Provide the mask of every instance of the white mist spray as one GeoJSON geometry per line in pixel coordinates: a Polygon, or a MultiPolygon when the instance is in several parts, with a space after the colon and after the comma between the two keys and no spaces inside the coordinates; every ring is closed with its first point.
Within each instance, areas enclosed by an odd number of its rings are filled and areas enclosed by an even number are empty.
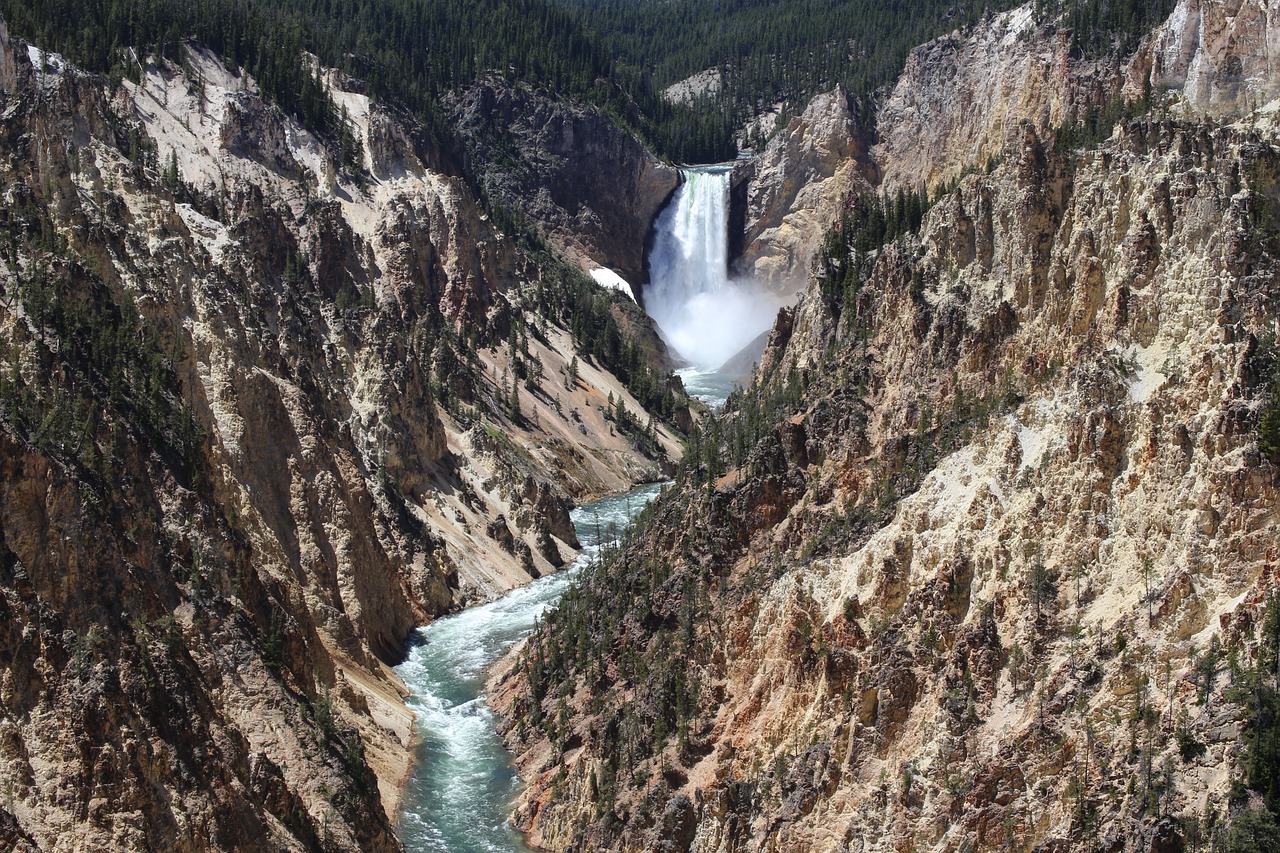
{"type": "Polygon", "coordinates": [[[780,301],[748,283],[727,280],[730,169],[726,167],[703,167],[683,170],[683,182],[655,224],[655,240],[650,255],[650,283],[645,292],[645,306],[677,353],[701,369],[713,371],[770,327],[780,301]]]}

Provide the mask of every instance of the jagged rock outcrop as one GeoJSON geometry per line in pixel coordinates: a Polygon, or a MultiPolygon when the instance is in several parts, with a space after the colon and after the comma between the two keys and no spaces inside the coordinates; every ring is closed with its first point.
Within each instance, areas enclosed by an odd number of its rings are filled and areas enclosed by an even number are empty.
{"type": "Polygon", "coordinates": [[[140,61],[138,79],[114,83],[51,59],[40,64],[0,27],[0,474],[0,840],[45,849],[399,849],[391,823],[410,756],[412,721],[390,669],[412,627],[468,601],[488,598],[561,565],[576,547],[565,501],[654,478],[680,449],[665,427],[644,454],[606,419],[606,398],[644,407],[523,289],[544,285],[543,270],[491,225],[466,181],[445,169],[429,132],[363,95],[356,81],[325,71],[329,92],[351,122],[354,148],[319,138],[262,99],[252,78],[231,71],[199,45],[185,45],[183,63],[140,61]]]}
{"type": "Polygon", "coordinates": [[[496,77],[480,81],[453,97],[449,116],[465,148],[468,161],[488,195],[529,218],[539,231],[583,267],[610,267],[634,285],[647,280],[646,242],[653,219],[679,183],[677,169],[656,159],[638,139],[617,127],[611,119],[595,109],[496,77]]]}
{"type": "Polygon", "coordinates": [[[866,146],[842,88],[815,97],[801,115],[792,119],[756,159],[739,167],[734,182],[746,181],[743,247],[734,270],[780,292],[791,293],[804,286],[828,223],[835,219],[855,182],[864,185],[874,178],[874,169],[866,158],[866,146]]]}
{"type": "Polygon", "coordinates": [[[1260,107],[1280,94],[1276,71],[1280,56],[1277,38],[1280,33],[1280,11],[1263,0],[1181,0],[1167,22],[1157,30],[1129,64],[1131,92],[1139,92],[1149,70],[1152,87],[1177,91],[1194,114],[1242,115],[1260,107]]]}
{"type": "Polygon", "coordinates": [[[1277,10],[1262,0],[1181,0],[1168,20],[1146,37],[1132,57],[1083,59],[1073,55],[1069,32],[1057,22],[1037,19],[1035,3],[986,17],[972,28],[933,40],[911,51],[902,74],[876,115],[877,141],[870,151],[886,189],[933,187],[1000,156],[1028,121],[1041,137],[1082,116],[1087,107],[1099,108],[1119,98],[1140,99],[1148,85],[1158,101],[1189,115],[1244,115],[1277,96],[1277,10]]]}
{"type": "Polygon", "coordinates": [[[887,189],[933,187],[958,175],[964,168],[984,164],[1021,135],[1024,120],[1043,137],[1073,114],[1078,105],[1116,87],[1121,77],[1115,63],[1079,61],[1072,57],[1068,31],[1035,19],[1032,3],[1010,11],[986,17],[967,32],[956,32],[911,50],[902,74],[876,115],[877,140],[871,151],[887,189]]]}
{"type": "MultiPolygon", "coordinates": [[[[1056,120],[975,108],[974,145],[992,145],[991,171],[967,175],[928,212],[921,231],[872,251],[855,285],[833,289],[816,280],[797,307],[780,315],[753,389],[725,413],[719,454],[705,450],[657,504],[656,518],[615,568],[599,572],[491,685],[529,784],[513,819],[550,850],[653,850],[675,839],[688,852],[1043,849],[1176,850],[1201,842],[1258,795],[1244,785],[1248,731],[1264,723],[1251,715],[1250,673],[1272,661],[1267,611],[1277,585],[1276,523],[1280,523],[1280,469],[1258,448],[1259,411],[1270,398],[1280,253],[1274,225],[1280,191],[1280,126],[1270,109],[1237,124],[1154,116],[1128,122],[1093,150],[1056,153],[1048,130],[1056,120]]],[[[932,181],[960,162],[944,145],[933,163],[901,160],[901,173],[932,181]]],[[[986,46],[961,44],[915,54],[912,62],[983,54],[986,46]]],[[[1025,51],[1057,50],[1047,31],[1031,28],[1025,51]]],[[[1001,76],[973,99],[1000,98],[1001,76]]],[[[1032,115],[1054,115],[1045,89],[1032,115]]]]}
{"type": "Polygon", "coordinates": [[[777,286],[801,286],[808,274],[827,223],[833,221],[850,189],[934,189],[966,172],[985,168],[1019,137],[1026,122],[1042,137],[1119,98],[1140,99],[1148,87],[1164,108],[1190,115],[1242,115],[1262,106],[1277,95],[1277,11],[1265,2],[1182,0],[1168,20],[1146,37],[1132,57],[1083,59],[1073,55],[1069,31],[1056,22],[1037,18],[1035,3],[985,17],[977,25],[922,44],[910,53],[902,73],[878,108],[870,130],[858,131],[841,109],[838,92],[822,94],[744,170],[749,196],[740,269],[777,286]]]}
{"type": "Polygon", "coordinates": [[[696,73],[665,88],[662,93],[663,98],[672,103],[692,105],[703,99],[708,99],[718,95],[723,87],[723,76],[719,68],[711,68],[696,73]]]}

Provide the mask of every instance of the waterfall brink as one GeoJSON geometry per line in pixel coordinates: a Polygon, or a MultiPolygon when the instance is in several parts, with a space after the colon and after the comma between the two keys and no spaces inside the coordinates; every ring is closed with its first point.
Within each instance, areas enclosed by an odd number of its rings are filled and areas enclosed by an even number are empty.
{"type": "Polygon", "coordinates": [[[645,291],[645,306],[662,331],[669,345],[681,356],[703,370],[715,370],[770,326],[779,302],[748,283],[728,280],[728,225],[731,169],[722,166],[683,169],[683,181],[655,224],[655,237],[649,260],[650,282],[645,291]]]}

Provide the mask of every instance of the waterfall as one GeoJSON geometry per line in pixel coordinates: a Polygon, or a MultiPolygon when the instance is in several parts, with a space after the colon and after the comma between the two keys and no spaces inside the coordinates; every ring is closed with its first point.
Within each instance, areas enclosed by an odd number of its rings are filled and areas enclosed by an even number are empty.
{"type": "Polygon", "coordinates": [[[655,226],[655,239],[650,258],[651,286],[645,297],[652,315],[665,328],[667,322],[679,319],[681,308],[691,299],[723,290],[727,284],[728,241],[727,227],[730,181],[729,171],[688,169],[683,171],[683,180],[669,204],[659,217],[655,226]]]}
{"type": "Polygon", "coordinates": [[[649,256],[650,283],[645,290],[645,307],[663,333],[670,347],[701,370],[714,371],[770,326],[779,301],[744,282],[728,280],[728,224],[731,168],[721,166],[682,169],[683,181],[655,223],[654,243],[649,256]]]}

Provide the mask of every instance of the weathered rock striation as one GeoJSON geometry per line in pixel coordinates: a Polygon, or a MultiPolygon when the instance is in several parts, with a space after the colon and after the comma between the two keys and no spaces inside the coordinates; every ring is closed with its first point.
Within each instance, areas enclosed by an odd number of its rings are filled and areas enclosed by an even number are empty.
{"type": "Polygon", "coordinates": [[[743,238],[738,270],[782,291],[802,289],[817,256],[822,236],[850,191],[934,190],[964,174],[994,164],[1030,123],[1037,134],[1048,139],[1060,127],[1120,99],[1140,99],[1148,88],[1167,114],[1188,117],[1244,116],[1277,97],[1279,24],[1274,6],[1263,2],[1186,2],[1179,3],[1170,18],[1145,38],[1132,56],[1083,59],[1073,55],[1069,32],[1057,22],[1036,18],[1034,3],[986,17],[976,25],[923,44],[911,52],[901,75],[868,120],[856,121],[838,90],[818,96],[752,161],[739,167],[745,191],[743,238]]]}
{"type": "Polygon", "coordinates": [[[1280,85],[1276,71],[1280,58],[1280,13],[1273,4],[1257,0],[1182,0],[1165,24],[1158,29],[1128,65],[1130,91],[1138,92],[1149,70],[1152,87],[1178,92],[1190,113],[1229,116],[1247,114],[1280,95],[1280,85]]]}
{"type": "MultiPolygon", "coordinates": [[[[929,212],[920,231],[819,273],[800,303],[780,315],[754,386],[690,452],[691,462],[614,566],[597,573],[495,679],[494,692],[529,785],[514,815],[535,843],[552,850],[780,851],[1070,849],[1181,850],[1222,830],[1232,814],[1261,798],[1246,787],[1251,668],[1272,661],[1267,610],[1276,589],[1280,470],[1258,447],[1259,413],[1271,398],[1280,256],[1280,127],[1273,104],[1228,124],[1174,108],[1126,123],[1091,150],[1057,153],[1048,131],[1059,122],[1049,90],[1012,110],[978,108],[1007,97],[1006,76],[990,74],[991,90],[973,89],[971,143],[981,160],[929,212]],[[829,283],[854,263],[855,285],[829,283]]],[[[970,42],[918,50],[908,72],[942,81],[956,57],[994,56],[987,22],[970,42]]],[[[935,156],[880,164],[915,181],[959,176],[962,154],[943,145],[935,156]]],[[[1005,52],[1009,64],[1030,69],[1029,56],[1058,50],[1057,35],[1032,25],[1005,52]]],[[[1243,73],[1250,91],[1266,92],[1276,78],[1243,73]]],[[[1228,66],[1229,43],[1201,47],[1228,66]]],[[[1271,17],[1272,4],[1230,14],[1271,17]]],[[[1206,20],[1231,5],[1205,3],[1206,20]]],[[[1162,33],[1194,7],[1183,3],[1162,33]]],[[[959,69],[950,79],[977,84],[959,69]]]]}
{"type": "Polygon", "coordinates": [[[775,135],[758,157],[739,168],[738,180],[746,180],[745,216],[742,254],[735,261],[736,272],[782,293],[803,289],[827,226],[837,217],[854,182],[867,186],[875,176],[845,93],[840,88],[814,98],[801,116],[793,118],[784,130],[775,135]]]}
{"type": "Polygon", "coordinates": [[[619,128],[611,118],[597,110],[539,90],[495,77],[482,80],[454,96],[450,111],[451,123],[465,148],[467,160],[488,195],[532,221],[540,232],[582,267],[609,267],[635,286],[647,280],[647,241],[654,218],[679,183],[678,170],[656,158],[635,136],[619,128]]]}
{"type": "Polygon", "coordinates": [[[440,147],[425,129],[362,94],[358,83],[325,71],[329,94],[350,120],[357,149],[341,152],[261,100],[253,80],[229,70],[199,45],[185,45],[183,65],[140,60],[136,79],[112,84],[12,41],[0,23],[0,613],[0,839],[19,848],[202,850],[399,849],[390,825],[408,763],[412,721],[390,669],[412,627],[468,601],[487,598],[562,565],[577,545],[567,518],[568,500],[659,477],[679,446],[664,426],[643,445],[608,418],[607,398],[643,414],[642,404],[563,327],[565,312],[590,309],[631,330],[612,344],[643,339],[646,355],[661,346],[633,309],[573,279],[567,268],[528,255],[490,222],[466,181],[441,166],[440,147]]]}

